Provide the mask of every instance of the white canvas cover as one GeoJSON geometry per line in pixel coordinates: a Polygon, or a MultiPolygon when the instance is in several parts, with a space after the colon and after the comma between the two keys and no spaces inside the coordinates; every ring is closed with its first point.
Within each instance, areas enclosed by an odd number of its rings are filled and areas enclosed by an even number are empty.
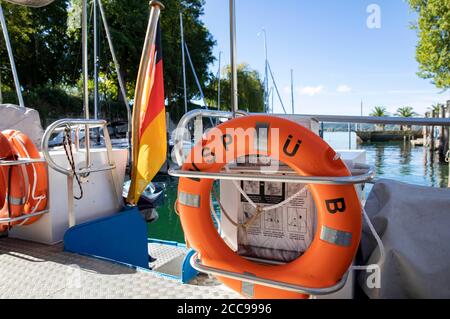
{"type": "MultiPolygon", "coordinates": [[[[377,232],[380,236],[385,246],[385,261],[380,266],[380,283],[379,288],[369,288],[366,281],[372,273],[363,272],[359,277],[359,284],[366,294],[371,298],[450,298],[450,189],[441,189],[411,185],[389,180],[382,180],[375,184],[366,203],[365,208],[377,232]]],[[[361,246],[361,253],[364,264],[372,264],[377,262],[379,257],[379,250],[377,244],[368,227],[364,226],[361,246]]]]}
{"type": "Polygon", "coordinates": [[[43,130],[41,125],[39,113],[35,110],[30,108],[24,108],[16,105],[8,104],[0,104],[0,131],[11,129],[18,130],[28,135],[29,137],[39,149],[43,134],[43,130]]]}

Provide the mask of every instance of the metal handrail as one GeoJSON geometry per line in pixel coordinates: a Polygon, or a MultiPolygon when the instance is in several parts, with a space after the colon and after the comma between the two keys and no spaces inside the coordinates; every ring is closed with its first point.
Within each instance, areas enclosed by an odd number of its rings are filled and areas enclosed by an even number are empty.
{"type": "MultiPolygon", "coordinates": [[[[359,164],[358,168],[366,171],[353,176],[340,177],[326,176],[288,176],[285,174],[264,174],[255,175],[255,174],[221,172],[217,173],[186,171],[174,169],[169,169],[169,176],[178,177],[216,179],[227,180],[238,180],[255,181],[278,182],[314,184],[331,184],[335,185],[358,184],[369,183],[373,181],[375,177],[375,171],[373,167],[366,165],[359,164]]],[[[184,130],[188,127],[189,122],[194,119],[199,117],[222,118],[226,118],[230,119],[234,117],[233,112],[197,109],[185,114],[180,121],[177,128],[174,144],[174,150],[177,162],[181,168],[184,160],[182,151],[184,130]]],[[[239,112],[237,115],[244,116],[249,113],[239,112]]],[[[277,115],[285,117],[287,115],[277,115]]]]}
{"type": "Polygon", "coordinates": [[[198,251],[191,257],[190,262],[191,266],[198,271],[216,276],[224,277],[250,283],[294,292],[302,294],[317,295],[327,295],[341,290],[346,284],[349,273],[348,271],[344,274],[343,278],[336,284],[332,286],[323,288],[318,288],[306,287],[289,283],[267,279],[248,274],[243,274],[207,266],[201,263],[201,261],[198,256],[198,251]]]}
{"type": "MultiPolygon", "coordinates": [[[[271,114],[271,116],[301,118],[309,118],[318,122],[343,123],[358,123],[379,124],[429,126],[450,126],[450,118],[423,118],[383,117],[363,116],[319,115],[303,114],[299,115],[271,114]]],[[[183,135],[190,121],[198,117],[221,118],[232,119],[234,116],[233,112],[220,111],[200,109],[196,109],[185,114],[181,119],[176,129],[174,144],[174,152],[177,164],[181,167],[184,161],[183,154],[183,135]]],[[[250,114],[243,112],[238,112],[237,115],[250,115],[250,114]]],[[[251,113],[251,115],[268,115],[264,113],[251,113]]]]}
{"type": "MultiPolygon", "coordinates": [[[[398,125],[433,126],[450,126],[450,118],[430,118],[412,117],[408,118],[400,117],[384,117],[362,116],[331,115],[313,115],[304,114],[295,116],[308,117],[316,120],[320,122],[339,123],[356,123],[375,124],[398,125]]],[[[286,116],[284,115],[278,115],[274,114],[274,116],[286,116]]]]}
{"type": "Polygon", "coordinates": [[[5,166],[24,165],[29,165],[37,163],[46,163],[46,160],[41,158],[39,159],[20,158],[16,159],[18,160],[0,160],[0,166],[5,166]]]}
{"type": "MultiPolygon", "coordinates": [[[[103,127],[105,132],[104,136],[105,140],[105,145],[108,138],[109,140],[109,135],[107,131],[107,122],[104,120],[97,120],[75,119],[61,119],[51,124],[46,130],[43,136],[41,145],[42,149],[42,153],[49,166],[56,171],[68,176],[77,173],[81,173],[86,174],[92,172],[98,172],[98,169],[93,169],[89,167],[82,168],[80,171],[74,172],[55,163],[51,156],[50,156],[48,143],[52,134],[57,131],[61,129],[62,126],[69,126],[72,128],[79,129],[81,126],[91,128],[103,127]]],[[[112,170],[116,167],[113,164],[108,167],[112,170]]],[[[89,135],[88,131],[85,132],[85,137],[89,135]]],[[[105,168],[100,170],[101,172],[109,168],[105,168]]],[[[87,151],[88,154],[91,151],[87,151]]],[[[84,139],[88,142],[86,138],[84,139]]]]}
{"type": "Polygon", "coordinates": [[[7,223],[11,223],[28,219],[34,217],[43,215],[49,213],[49,211],[50,210],[46,209],[45,210],[37,212],[30,214],[23,215],[18,217],[4,218],[0,218],[0,224],[7,223]]]}
{"type": "Polygon", "coordinates": [[[367,169],[364,173],[359,175],[339,177],[335,176],[304,176],[289,174],[260,174],[244,173],[240,172],[236,173],[231,173],[223,171],[218,173],[177,170],[175,169],[169,169],[169,175],[175,177],[195,178],[208,179],[231,180],[258,181],[269,182],[299,183],[304,184],[326,184],[337,185],[360,184],[371,182],[375,176],[374,168],[368,165],[359,164],[358,169],[367,169]]]}
{"type": "Polygon", "coordinates": [[[68,213],[69,227],[75,226],[76,222],[73,199],[73,181],[75,174],[86,176],[90,173],[109,171],[111,172],[113,192],[117,193],[115,197],[119,206],[123,204],[121,199],[122,193],[122,185],[120,185],[116,172],[116,166],[112,157],[112,146],[111,141],[107,127],[107,121],[103,120],[77,119],[61,119],[51,124],[45,131],[42,141],[42,153],[49,166],[56,171],[67,176],[68,204],[68,213]],[[49,147],[48,145],[51,135],[56,131],[60,130],[62,126],[68,126],[73,130],[75,127],[75,144],[78,151],[79,147],[79,128],[85,128],[85,134],[86,162],[86,167],[73,171],[56,164],[50,155],[49,147]],[[90,128],[103,128],[105,145],[107,156],[107,165],[104,167],[96,168],[92,168],[90,164],[90,154],[89,139],[86,137],[90,136],[90,128]]]}

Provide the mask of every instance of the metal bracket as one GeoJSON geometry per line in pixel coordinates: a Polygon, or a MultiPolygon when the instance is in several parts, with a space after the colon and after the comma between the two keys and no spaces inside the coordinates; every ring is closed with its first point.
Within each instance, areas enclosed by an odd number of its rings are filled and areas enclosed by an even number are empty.
{"type": "Polygon", "coordinates": [[[192,267],[198,271],[216,276],[229,278],[252,284],[255,284],[283,290],[290,291],[302,294],[317,295],[327,295],[341,290],[345,285],[349,275],[349,271],[346,272],[341,280],[336,284],[332,286],[323,288],[318,288],[306,287],[288,283],[258,277],[252,274],[244,273],[238,273],[216,268],[203,265],[197,253],[195,253],[190,260],[192,267]]]}
{"type": "Polygon", "coordinates": [[[339,177],[305,176],[301,176],[293,174],[257,174],[241,172],[234,173],[222,172],[218,173],[200,172],[188,171],[172,169],[169,170],[169,175],[174,177],[197,178],[211,179],[228,180],[262,181],[267,182],[301,183],[302,184],[322,184],[341,185],[362,184],[370,182],[374,179],[375,173],[373,167],[367,165],[359,164],[354,167],[358,170],[364,170],[363,174],[351,176],[339,177]]]}
{"type": "MultiPolygon", "coordinates": [[[[0,160],[0,167],[3,166],[28,165],[31,165],[37,163],[46,163],[45,159],[21,158],[16,159],[18,160],[0,160]]],[[[7,223],[11,223],[20,221],[24,220],[49,213],[48,205],[48,201],[46,209],[34,213],[21,216],[17,217],[14,217],[0,218],[0,224],[7,223]]],[[[6,197],[7,199],[9,196],[7,192],[6,197]]]]}

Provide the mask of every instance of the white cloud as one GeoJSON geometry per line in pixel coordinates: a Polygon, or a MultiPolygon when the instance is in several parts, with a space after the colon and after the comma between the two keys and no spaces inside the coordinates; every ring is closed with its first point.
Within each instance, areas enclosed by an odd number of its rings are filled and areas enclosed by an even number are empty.
{"type": "Polygon", "coordinates": [[[323,84],[318,86],[309,86],[301,87],[297,88],[297,90],[300,95],[304,95],[313,96],[317,95],[323,92],[324,88],[323,84]]]}
{"type": "Polygon", "coordinates": [[[336,91],[339,93],[348,93],[352,91],[352,87],[349,86],[345,84],[338,86],[336,91]]]}

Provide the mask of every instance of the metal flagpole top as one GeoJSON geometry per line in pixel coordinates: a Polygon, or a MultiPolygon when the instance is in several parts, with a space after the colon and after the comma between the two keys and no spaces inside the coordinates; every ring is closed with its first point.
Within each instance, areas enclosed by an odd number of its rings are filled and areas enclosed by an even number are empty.
{"type": "Polygon", "coordinates": [[[151,0],[149,3],[150,6],[159,6],[161,10],[165,9],[165,6],[159,1],[155,0],[151,0]]]}

